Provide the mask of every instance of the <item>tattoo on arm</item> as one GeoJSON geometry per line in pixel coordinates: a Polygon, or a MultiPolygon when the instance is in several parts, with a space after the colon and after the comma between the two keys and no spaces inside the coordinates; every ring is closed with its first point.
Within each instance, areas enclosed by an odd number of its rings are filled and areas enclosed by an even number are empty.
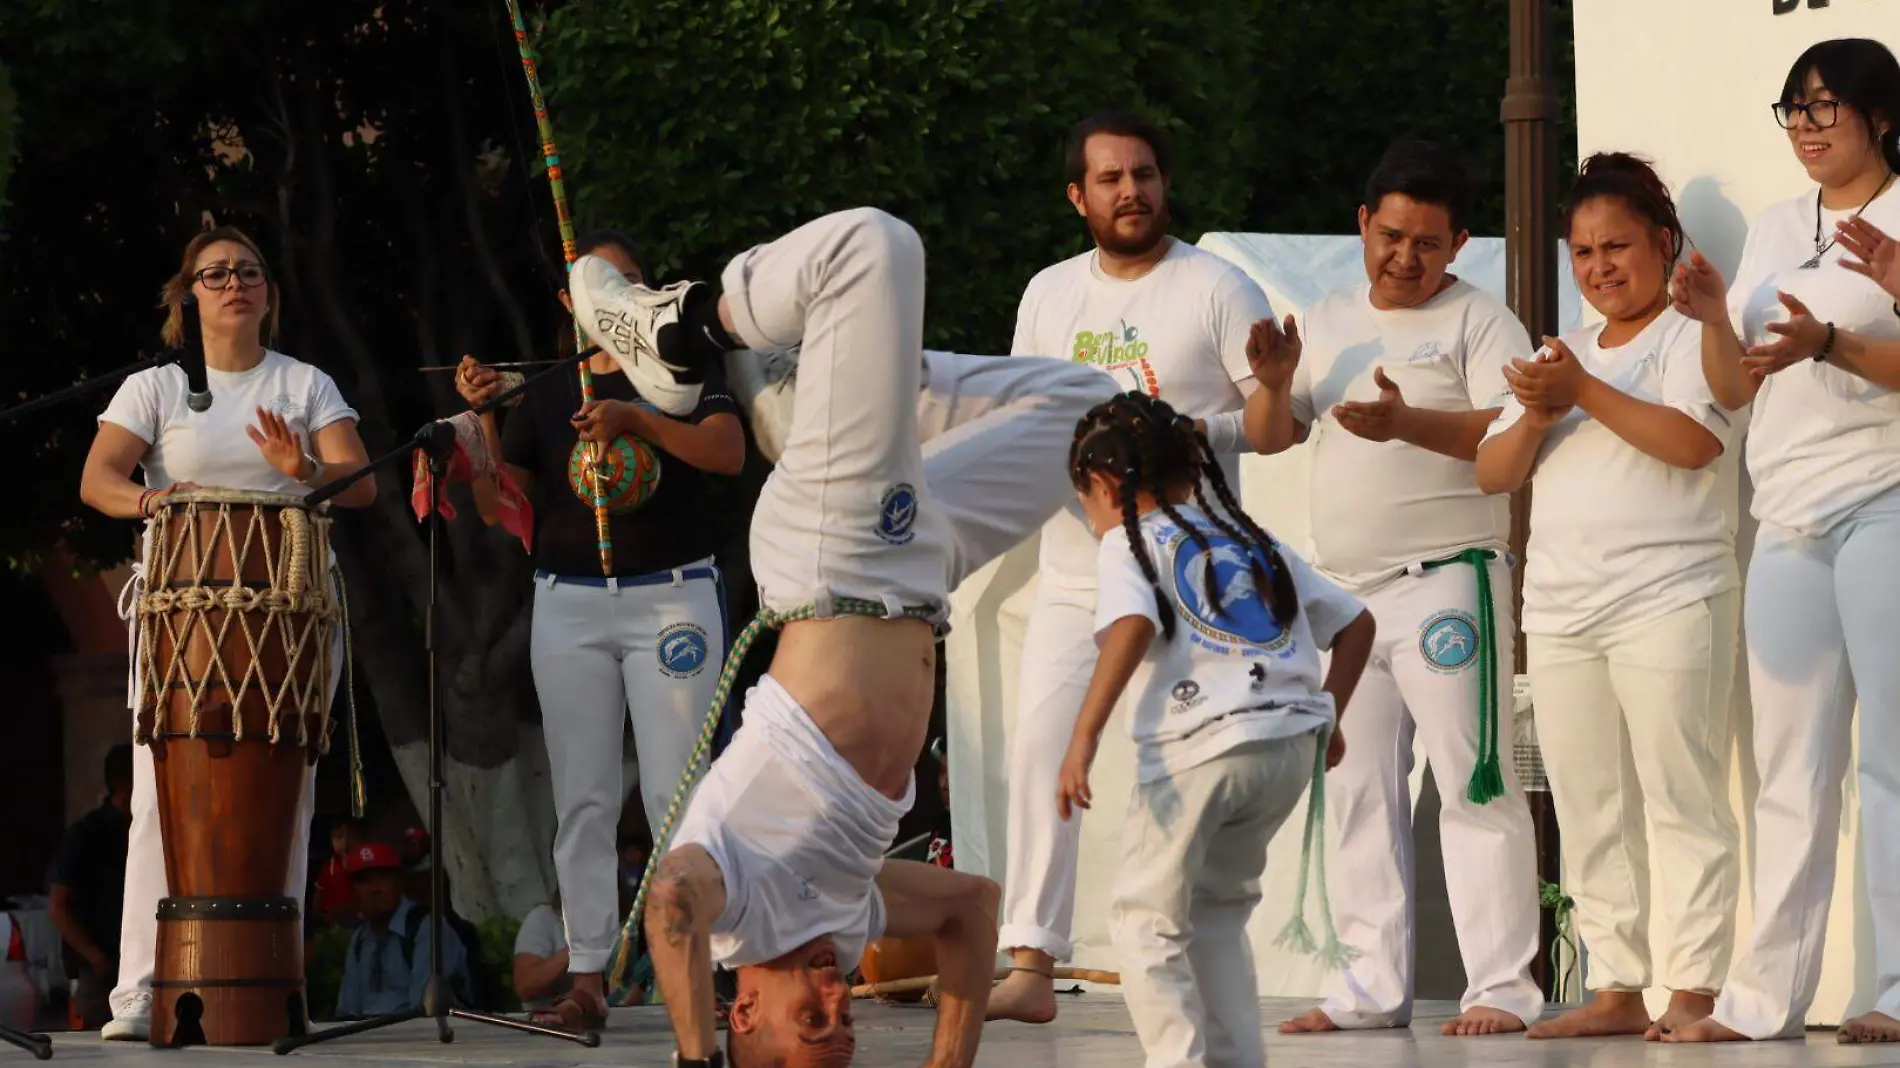
{"type": "Polygon", "coordinates": [[[690,880],[683,874],[676,874],[668,878],[673,892],[663,895],[665,911],[663,933],[669,947],[678,948],[686,946],[693,935],[695,917],[690,880]]]}

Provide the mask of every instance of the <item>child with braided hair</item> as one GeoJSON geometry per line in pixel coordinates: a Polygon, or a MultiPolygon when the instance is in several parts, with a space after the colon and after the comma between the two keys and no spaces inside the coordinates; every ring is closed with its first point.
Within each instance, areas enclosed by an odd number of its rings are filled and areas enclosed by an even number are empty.
{"type": "Polygon", "coordinates": [[[1203,432],[1164,402],[1133,391],[1096,406],[1080,423],[1070,452],[1070,476],[1099,545],[1096,633],[1100,654],[1061,772],[1057,806],[1063,820],[1091,804],[1088,776],[1103,729],[1124,688],[1138,694],[1128,726],[1137,747],[1137,783],[1124,825],[1125,856],[1113,895],[1110,922],[1126,1000],[1150,1064],[1262,1065],[1264,1060],[1255,971],[1245,927],[1259,900],[1267,846],[1311,784],[1322,736],[1328,768],[1346,753],[1337,722],[1369,658],[1376,627],[1361,603],[1272,539],[1239,507],[1203,432]],[[1332,653],[1322,681],[1321,650],[1332,653]]]}

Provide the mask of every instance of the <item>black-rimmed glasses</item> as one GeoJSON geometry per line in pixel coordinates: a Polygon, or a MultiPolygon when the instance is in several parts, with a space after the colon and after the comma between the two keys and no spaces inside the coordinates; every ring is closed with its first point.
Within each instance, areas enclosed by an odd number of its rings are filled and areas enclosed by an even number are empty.
{"type": "Polygon", "coordinates": [[[1785,129],[1794,129],[1801,114],[1805,114],[1815,127],[1824,129],[1833,127],[1838,120],[1840,100],[1824,99],[1804,103],[1778,102],[1772,105],[1772,109],[1779,124],[1785,129]]]}
{"type": "Polygon", "coordinates": [[[266,273],[262,265],[247,263],[234,267],[217,265],[201,269],[194,274],[195,280],[210,290],[217,291],[228,288],[234,277],[241,288],[254,288],[263,284],[266,278],[266,273]]]}

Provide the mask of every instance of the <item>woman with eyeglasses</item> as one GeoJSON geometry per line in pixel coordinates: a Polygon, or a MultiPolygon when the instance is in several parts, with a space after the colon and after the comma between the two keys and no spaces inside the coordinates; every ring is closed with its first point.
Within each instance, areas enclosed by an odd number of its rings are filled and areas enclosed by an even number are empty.
{"type": "MultiPolygon", "coordinates": [[[[161,306],[168,310],[161,337],[169,347],[184,344],[186,315],[198,315],[212,404],[203,411],[190,410],[186,372],[178,365],[159,366],[127,378],[103,413],[82,476],[80,495],[85,504],[113,518],[150,520],[159,503],[174,492],[214,488],[301,496],[368,463],[354,412],[325,372],[270,348],[278,322],[278,290],[254,241],[235,228],[221,227],[199,234],[187,244],[179,270],[163,287],[161,306]]],[[[144,1040],[148,1037],[159,901],[168,891],[150,748],[135,745],[132,809],[116,985],[110,998],[113,1018],[100,1032],[107,1040],[144,1040]]],[[[286,890],[302,906],[305,890],[309,823],[314,807],[314,775],[297,826],[286,890]]],[[[375,480],[366,478],[332,499],[341,507],[363,507],[375,500],[375,480]]],[[[333,696],[341,670],[341,656],[334,656],[330,685],[333,696]]],[[[130,600],[134,605],[142,580],[135,571],[130,600]]],[[[136,614],[126,620],[136,636],[136,614]]]]}
{"type": "Polygon", "coordinates": [[[1859,790],[1875,946],[1874,1010],[1842,1025],[1841,1042],[1900,1042],[1900,684],[1894,637],[1900,633],[1900,377],[1900,321],[1891,295],[1844,263],[1838,225],[1858,217],[1888,231],[1900,230],[1900,140],[1900,64],[1884,45],[1846,38],[1816,44],[1795,61],[1774,111],[1815,187],[1767,210],[1752,226],[1732,288],[1700,254],[1678,269],[1671,288],[1677,309],[1700,322],[1703,366],[1716,401],[1732,412],[1754,404],[1746,452],[1759,531],[1747,574],[1744,614],[1759,788],[1753,880],[1754,927],[1709,1018],[1665,1036],[1674,1041],[1800,1038],[1820,980],[1856,698],[1860,707],[1859,790]]]}

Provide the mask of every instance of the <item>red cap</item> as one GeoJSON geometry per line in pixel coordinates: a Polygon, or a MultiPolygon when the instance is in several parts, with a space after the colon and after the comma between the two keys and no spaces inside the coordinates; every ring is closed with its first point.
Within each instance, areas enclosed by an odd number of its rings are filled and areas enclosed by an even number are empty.
{"type": "Polygon", "coordinates": [[[404,832],[404,836],[405,840],[426,844],[429,839],[427,831],[420,827],[416,826],[408,827],[404,832]]]}
{"type": "Polygon", "coordinates": [[[363,845],[349,853],[345,862],[346,871],[352,875],[365,871],[389,869],[400,870],[402,866],[399,855],[393,847],[380,842],[376,842],[363,845]]]}

